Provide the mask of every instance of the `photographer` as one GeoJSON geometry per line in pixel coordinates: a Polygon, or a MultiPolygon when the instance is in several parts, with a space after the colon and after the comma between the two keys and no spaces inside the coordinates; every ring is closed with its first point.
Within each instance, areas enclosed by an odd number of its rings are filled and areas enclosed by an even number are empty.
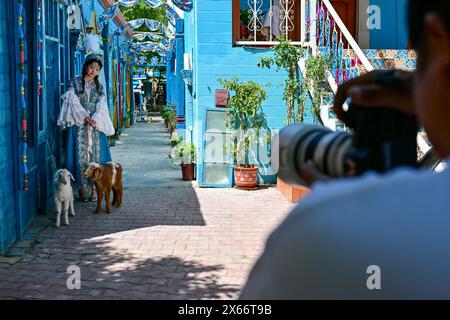
{"type": "MultiPolygon", "coordinates": [[[[427,171],[402,168],[383,175],[372,172],[360,177],[315,184],[309,197],[303,201],[269,237],[265,250],[253,269],[241,295],[241,299],[450,299],[450,167],[438,174],[427,171]]],[[[341,85],[336,98],[335,111],[339,118],[343,117],[342,105],[349,96],[354,104],[368,108],[387,106],[408,113],[415,114],[425,129],[436,151],[442,159],[450,158],[450,0],[409,0],[409,26],[413,45],[418,54],[418,67],[415,74],[399,72],[395,76],[405,84],[395,88],[380,86],[376,83],[377,71],[341,85]],[[408,84],[414,76],[412,87],[408,84]]]]}

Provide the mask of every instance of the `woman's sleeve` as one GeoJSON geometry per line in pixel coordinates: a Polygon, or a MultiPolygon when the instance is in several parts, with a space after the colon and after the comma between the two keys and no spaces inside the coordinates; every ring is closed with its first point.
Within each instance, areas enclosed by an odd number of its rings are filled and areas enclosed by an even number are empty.
{"type": "Polygon", "coordinates": [[[70,127],[74,125],[82,125],[87,117],[89,117],[89,113],[82,107],[80,102],[76,94],[70,88],[62,97],[63,101],[59,115],[57,121],[58,126],[66,127],[70,127]]]}
{"type": "Polygon", "coordinates": [[[100,98],[102,96],[106,96],[104,89],[104,87],[100,82],[99,84],[99,94],[100,98]]]}
{"type": "Polygon", "coordinates": [[[108,107],[105,96],[100,96],[100,99],[96,107],[96,112],[92,115],[92,119],[95,120],[96,124],[96,129],[102,132],[107,136],[111,136],[111,135],[115,134],[115,129],[111,120],[109,113],[108,107]]]}
{"type": "Polygon", "coordinates": [[[69,80],[67,87],[67,89],[72,91],[76,91],[75,78],[73,78],[69,80]]]}

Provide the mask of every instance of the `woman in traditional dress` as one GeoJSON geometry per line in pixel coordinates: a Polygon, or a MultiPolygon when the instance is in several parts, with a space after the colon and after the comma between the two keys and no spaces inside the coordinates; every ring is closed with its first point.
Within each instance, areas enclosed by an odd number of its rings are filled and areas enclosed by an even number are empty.
{"type": "Polygon", "coordinates": [[[94,162],[102,164],[112,161],[107,137],[102,129],[99,122],[109,121],[111,128],[112,126],[106,107],[100,112],[98,109],[99,102],[105,100],[105,95],[103,87],[99,82],[98,77],[103,65],[98,56],[91,54],[86,57],[83,67],[81,76],[77,77],[69,83],[69,87],[77,96],[81,105],[87,112],[86,117],[82,123],[68,127],[68,138],[66,152],[66,168],[72,173],[75,178],[75,184],[79,186],[79,196],[81,201],[88,201],[87,193],[91,193],[90,201],[96,201],[97,195],[93,182],[85,177],[84,173],[89,162],[94,162]]]}

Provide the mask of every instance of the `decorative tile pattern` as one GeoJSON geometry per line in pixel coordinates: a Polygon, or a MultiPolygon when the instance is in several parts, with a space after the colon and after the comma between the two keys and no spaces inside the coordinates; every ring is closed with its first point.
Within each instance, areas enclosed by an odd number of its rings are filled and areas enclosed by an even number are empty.
{"type": "Polygon", "coordinates": [[[363,51],[366,56],[373,65],[375,69],[388,69],[395,68],[407,70],[414,70],[416,67],[416,63],[417,55],[415,51],[411,50],[380,50],[368,49],[363,51]]]}

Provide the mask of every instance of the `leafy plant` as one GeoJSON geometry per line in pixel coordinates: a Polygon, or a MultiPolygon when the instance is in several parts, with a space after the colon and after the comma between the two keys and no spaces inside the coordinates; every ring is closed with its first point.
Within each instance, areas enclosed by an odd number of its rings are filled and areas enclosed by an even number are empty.
{"type": "Polygon", "coordinates": [[[173,164],[177,165],[186,164],[192,164],[196,162],[196,152],[195,145],[192,143],[181,142],[174,146],[169,157],[171,158],[173,164]]]}
{"type": "Polygon", "coordinates": [[[315,121],[320,120],[320,109],[323,93],[323,89],[321,85],[325,82],[327,69],[330,63],[328,59],[322,55],[307,57],[305,62],[306,72],[303,79],[300,79],[300,75],[297,66],[299,59],[305,58],[307,53],[305,49],[291,45],[285,34],[278,37],[279,44],[273,47],[274,53],[274,58],[262,58],[260,62],[259,66],[263,68],[270,68],[275,65],[277,71],[285,69],[288,73],[288,78],[284,84],[284,93],[283,97],[287,104],[287,117],[286,121],[288,125],[295,122],[303,122],[305,114],[305,103],[310,91],[313,93],[312,102],[312,111],[315,121]]]}
{"type": "Polygon", "coordinates": [[[266,129],[267,127],[265,116],[260,110],[262,102],[267,98],[266,92],[261,85],[253,81],[240,82],[235,75],[231,80],[218,79],[219,83],[225,88],[234,93],[231,97],[229,102],[229,106],[226,110],[226,117],[227,115],[226,125],[233,133],[232,145],[231,146],[235,164],[241,166],[246,167],[253,166],[249,164],[249,150],[252,143],[258,143],[258,139],[261,129],[266,129]]]}
{"type": "Polygon", "coordinates": [[[161,111],[161,115],[164,121],[166,126],[168,129],[169,133],[172,133],[176,128],[176,112],[174,108],[168,106],[161,111]]]}
{"type": "Polygon", "coordinates": [[[306,74],[304,80],[304,84],[305,88],[304,92],[307,92],[307,88],[311,89],[313,93],[312,104],[312,112],[314,116],[314,120],[317,121],[320,119],[320,108],[323,95],[323,90],[320,85],[326,81],[326,73],[329,63],[326,57],[322,55],[316,56],[311,56],[307,59],[305,64],[306,70],[306,74]]]}
{"type": "Polygon", "coordinates": [[[184,140],[182,136],[175,136],[171,138],[170,144],[172,148],[178,145],[184,141],[182,140],[184,140]]]}
{"type": "Polygon", "coordinates": [[[295,122],[302,122],[304,118],[304,114],[305,96],[303,95],[304,89],[301,84],[300,76],[297,67],[299,59],[305,56],[305,50],[292,45],[285,34],[284,34],[276,39],[280,42],[275,46],[273,47],[274,57],[268,57],[262,58],[258,66],[270,69],[273,65],[277,71],[284,70],[288,72],[288,77],[284,84],[284,93],[283,98],[287,103],[287,111],[286,122],[288,125],[295,122]]]}

